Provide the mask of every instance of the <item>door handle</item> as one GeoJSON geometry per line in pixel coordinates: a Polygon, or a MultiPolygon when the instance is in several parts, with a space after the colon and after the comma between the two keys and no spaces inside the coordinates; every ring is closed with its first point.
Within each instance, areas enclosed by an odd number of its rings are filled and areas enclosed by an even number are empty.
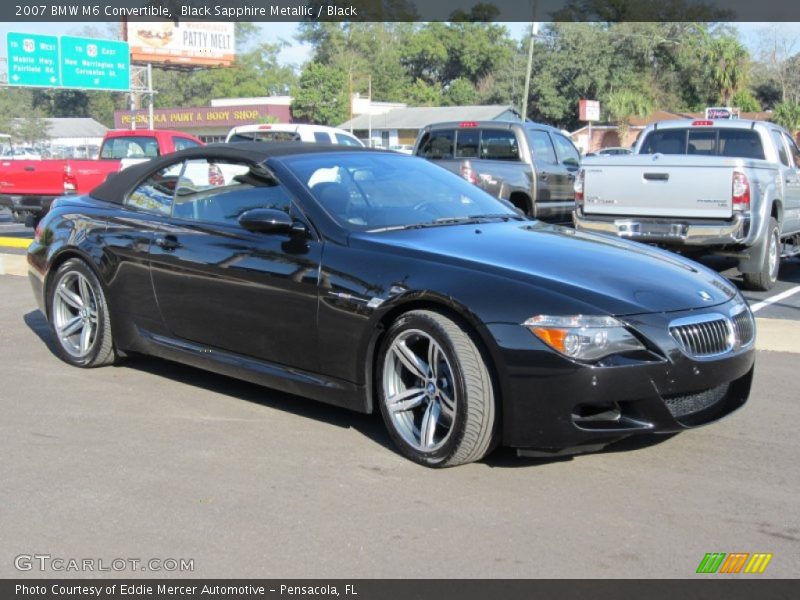
{"type": "Polygon", "coordinates": [[[181,247],[181,245],[178,241],[176,237],[172,235],[165,235],[167,236],[159,237],[161,236],[155,238],[154,243],[161,248],[166,251],[173,251],[181,247]]]}
{"type": "Polygon", "coordinates": [[[31,165],[24,167],[24,171],[31,172],[35,171],[35,167],[31,165]]]}
{"type": "Polygon", "coordinates": [[[644,179],[650,181],[669,181],[669,173],[644,173],[644,179]]]}

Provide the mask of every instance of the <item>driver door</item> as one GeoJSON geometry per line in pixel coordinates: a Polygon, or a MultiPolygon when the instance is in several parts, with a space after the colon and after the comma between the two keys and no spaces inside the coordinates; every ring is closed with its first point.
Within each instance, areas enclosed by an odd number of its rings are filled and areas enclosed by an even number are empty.
{"type": "Polygon", "coordinates": [[[247,231],[238,224],[238,216],[251,208],[271,208],[285,211],[299,220],[304,220],[289,192],[274,176],[259,165],[203,159],[187,160],[176,189],[171,215],[155,236],[151,251],[151,271],[154,290],[166,326],[173,337],[269,362],[314,371],[318,368],[317,341],[317,294],[322,249],[320,241],[312,236],[301,238],[247,231]]]}

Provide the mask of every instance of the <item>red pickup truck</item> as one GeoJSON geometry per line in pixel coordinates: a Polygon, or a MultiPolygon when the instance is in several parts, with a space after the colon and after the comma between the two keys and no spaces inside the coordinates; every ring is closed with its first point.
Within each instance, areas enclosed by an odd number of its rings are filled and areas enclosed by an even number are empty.
{"type": "Polygon", "coordinates": [[[145,129],[141,130],[108,130],[101,146],[98,160],[0,160],[0,207],[10,208],[15,219],[33,225],[48,210],[53,200],[59,196],[87,193],[104,181],[110,173],[117,172],[126,167],[155,157],[203,144],[198,138],[178,131],[145,129]]]}

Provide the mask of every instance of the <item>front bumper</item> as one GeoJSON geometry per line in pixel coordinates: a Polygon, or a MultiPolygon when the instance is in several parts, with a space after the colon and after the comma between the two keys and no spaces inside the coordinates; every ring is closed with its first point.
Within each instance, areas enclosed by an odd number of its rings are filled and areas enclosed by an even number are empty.
{"type": "Polygon", "coordinates": [[[592,215],[586,215],[580,208],[573,211],[573,222],[576,230],[609,234],[641,242],[691,246],[725,246],[742,244],[747,240],[751,225],[749,214],[737,214],[730,220],[634,217],[623,217],[592,215]]]}
{"type": "Polygon", "coordinates": [[[669,334],[666,324],[688,313],[663,313],[622,319],[650,345],[648,356],[635,358],[614,357],[603,366],[579,364],[560,356],[546,347],[522,326],[511,324],[493,324],[488,327],[501,347],[503,366],[501,374],[503,423],[503,444],[520,449],[533,449],[555,454],[566,448],[571,453],[592,450],[636,434],[677,432],[716,421],[743,406],[750,393],[755,357],[754,343],[722,357],[711,359],[692,358],[683,353],[669,334]]]}

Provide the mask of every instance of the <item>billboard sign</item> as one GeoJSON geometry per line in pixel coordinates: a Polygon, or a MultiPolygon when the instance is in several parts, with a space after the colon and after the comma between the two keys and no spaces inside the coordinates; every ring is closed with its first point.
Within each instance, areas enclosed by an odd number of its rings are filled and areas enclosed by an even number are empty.
{"type": "Polygon", "coordinates": [[[596,100],[579,100],[579,120],[591,122],[600,120],[600,103],[596,100]]]}
{"type": "Polygon", "coordinates": [[[58,38],[54,36],[8,32],[7,37],[8,79],[8,86],[57,87],[60,83],[60,71],[58,43],[58,38]]]}
{"type": "Polygon", "coordinates": [[[118,41],[62,36],[61,41],[61,82],[63,87],[100,90],[127,91],[130,87],[130,60],[127,43],[118,41]]]}
{"type": "Polygon", "coordinates": [[[736,115],[734,109],[730,107],[708,107],[705,111],[705,119],[731,119],[736,118],[736,115]]]}
{"type": "Polygon", "coordinates": [[[130,46],[131,60],[136,63],[152,63],[195,66],[231,66],[235,57],[235,46],[234,23],[214,22],[143,22],[127,21],[126,26],[126,38],[130,46]]]}

